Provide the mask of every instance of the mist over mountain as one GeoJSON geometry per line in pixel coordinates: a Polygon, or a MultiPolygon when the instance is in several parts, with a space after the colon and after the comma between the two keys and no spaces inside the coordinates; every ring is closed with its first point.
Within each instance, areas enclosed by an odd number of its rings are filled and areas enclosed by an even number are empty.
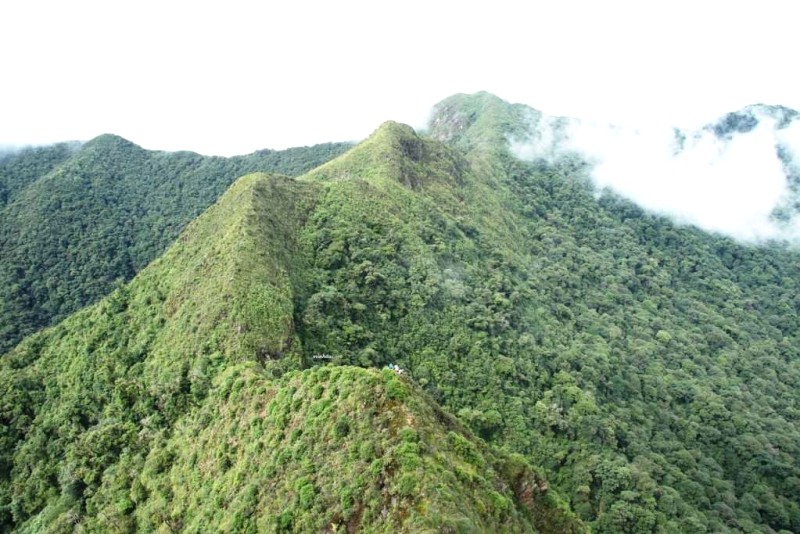
{"type": "Polygon", "coordinates": [[[571,118],[551,117],[532,109],[528,111],[528,131],[508,138],[514,153],[526,160],[542,159],[552,162],[569,154],[578,154],[592,165],[591,176],[599,190],[611,189],[653,212],[670,216],[677,223],[695,225],[707,231],[716,232],[747,242],[762,243],[769,240],[796,242],[800,239],[800,220],[798,216],[798,163],[800,159],[800,118],[797,111],[785,107],[756,104],[725,115],[715,122],[693,129],[670,127],[632,127],[593,123],[571,118]]]}

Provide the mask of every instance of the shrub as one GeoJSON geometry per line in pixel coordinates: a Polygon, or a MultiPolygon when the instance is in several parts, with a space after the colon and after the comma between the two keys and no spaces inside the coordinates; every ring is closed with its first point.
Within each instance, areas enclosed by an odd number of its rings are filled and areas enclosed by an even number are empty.
{"type": "Polygon", "coordinates": [[[350,420],[348,416],[344,415],[335,423],[334,428],[334,436],[339,439],[346,437],[350,431],[350,420]]]}

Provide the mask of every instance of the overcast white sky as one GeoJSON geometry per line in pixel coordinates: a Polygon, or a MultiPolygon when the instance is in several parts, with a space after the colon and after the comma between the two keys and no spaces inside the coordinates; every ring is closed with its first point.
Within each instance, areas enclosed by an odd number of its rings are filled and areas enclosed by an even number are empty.
{"type": "Polygon", "coordinates": [[[800,109],[800,84],[796,66],[797,35],[795,2],[760,0],[756,2],[609,2],[516,2],[395,2],[393,8],[382,2],[193,2],[157,1],[115,2],[8,0],[0,4],[0,146],[91,138],[103,132],[116,133],[148,148],[227,155],[337,140],[355,140],[365,137],[384,120],[393,119],[421,126],[431,105],[452,93],[488,90],[509,101],[526,103],[546,112],[621,123],[693,123],[754,102],[779,103],[800,109]]]}

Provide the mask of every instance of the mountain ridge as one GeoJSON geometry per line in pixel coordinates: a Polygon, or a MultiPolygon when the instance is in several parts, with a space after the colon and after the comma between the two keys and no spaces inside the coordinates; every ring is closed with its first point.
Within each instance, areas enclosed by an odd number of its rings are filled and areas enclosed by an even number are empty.
{"type": "MultiPolygon", "coordinates": [[[[506,125],[525,127],[526,114],[495,99],[487,117],[479,117],[486,95],[462,96],[447,111],[457,117],[477,113],[463,137],[446,144],[390,122],[346,154],[298,179],[253,175],[236,182],[220,202],[195,221],[164,255],[103,301],[26,340],[0,360],[2,435],[0,504],[3,520],[42,530],[76,520],[89,527],[111,518],[127,527],[197,530],[201,520],[243,530],[254,521],[265,529],[342,528],[357,515],[356,496],[371,491],[360,525],[437,526],[468,531],[488,518],[525,530],[523,504],[548,487],[530,521],[539,532],[588,528],[600,532],[780,532],[800,529],[800,428],[795,407],[800,378],[797,254],[781,247],[754,247],[671,223],[612,193],[598,196],[581,161],[522,161],[512,156],[506,125]],[[423,508],[394,506],[370,485],[334,499],[329,473],[364,471],[359,450],[327,463],[319,452],[383,426],[380,419],[398,406],[382,401],[398,388],[432,412],[438,402],[469,432],[454,431],[489,456],[509,458],[498,449],[520,454],[535,475],[521,491],[493,460],[482,470],[439,471],[432,483],[449,488],[423,508]],[[381,408],[367,426],[358,427],[341,393],[350,382],[374,384],[386,378],[385,386],[349,391],[360,403],[374,399],[381,408]],[[281,413],[265,427],[258,396],[271,390],[281,413]],[[336,398],[312,408],[338,379],[345,376],[336,398]],[[203,479],[200,491],[188,493],[171,482],[203,479]],[[374,371],[390,362],[401,366],[411,383],[389,371],[374,371]],[[259,489],[272,481],[286,489],[274,496],[259,489]],[[258,515],[258,502],[268,507],[270,518],[258,515]],[[456,513],[453,502],[476,503],[456,513]],[[315,432],[294,434],[307,422],[315,432]],[[183,446],[197,437],[204,447],[183,446]],[[280,518],[278,502],[292,513],[280,518]],[[256,463],[266,471],[247,472],[256,463]]],[[[384,456],[372,474],[413,489],[427,481],[387,477],[392,460],[384,456]]],[[[420,458],[437,448],[437,439],[418,441],[420,458]]],[[[395,459],[408,442],[389,441],[395,459]]],[[[440,421],[430,435],[448,435],[440,421]]]]}
{"type": "Polygon", "coordinates": [[[261,151],[252,155],[229,158],[207,157],[188,152],[172,153],[146,150],[118,136],[107,134],[86,143],[77,149],[69,145],[23,151],[0,162],[0,191],[5,190],[6,205],[0,204],[0,254],[4,259],[0,264],[0,353],[7,351],[25,335],[62,318],[109,293],[118,279],[127,281],[163,251],[185,225],[216,200],[236,178],[251,171],[272,170],[289,174],[300,174],[349,148],[350,144],[332,144],[282,151],[261,151]]]}
{"type": "MultiPolygon", "coordinates": [[[[373,507],[381,501],[359,501],[354,488],[342,505],[325,510],[332,523],[351,522],[402,531],[451,525],[503,525],[515,531],[533,531],[536,521],[580,532],[580,523],[570,517],[525,462],[488,449],[413,386],[394,373],[315,367],[296,375],[304,357],[293,322],[294,287],[285,262],[298,263],[292,240],[321,193],[319,184],[254,173],[237,180],[220,200],[189,226],[165,254],[108,297],[59,324],[26,339],[0,361],[0,381],[6,394],[0,416],[8,425],[0,436],[5,452],[0,459],[0,474],[13,477],[0,496],[4,525],[15,524],[22,529],[56,531],[77,520],[90,530],[111,527],[204,529],[213,524],[239,529],[258,523],[265,529],[306,528],[321,521],[319,514],[302,514],[314,497],[330,499],[341,489],[334,469],[294,475],[285,481],[297,494],[265,494],[263,498],[296,504],[295,516],[281,503],[282,515],[222,514],[213,506],[184,508],[182,498],[193,498],[160,473],[188,469],[197,462],[179,452],[190,436],[202,442],[209,414],[243,409],[238,396],[251,388],[236,379],[243,374],[255,389],[276,387],[270,381],[345,373],[340,389],[364,380],[386,380],[384,393],[371,392],[360,397],[359,404],[385,396],[389,404],[372,408],[376,418],[399,408],[395,400],[419,406],[398,419],[400,426],[422,416],[428,423],[416,429],[394,431],[380,446],[398,452],[377,454],[383,465],[373,463],[372,477],[360,491],[384,491],[388,515],[373,507]],[[461,510],[453,496],[437,497],[444,487],[457,494],[465,490],[444,468],[464,461],[442,458],[459,450],[469,459],[458,475],[472,481],[470,496],[485,503],[461,510]],[[413,436],[422,428],[437,435],[436,444],[413,436]],[[42,441],[44,436],[58,428],[59,439],[42,441]],[[431,488],[418,498],[418,484],[431,488]],[[71,419],[68,430],[57,425],[71,419]],[[314,491],[302,489],[314,480],[314,491]],[[328,471],[334,478],[320,479],[328,471]]],[[[353,412],[347,424],[328,419],[323,431],[350,435],[363,441],[378,425],[357,423],[353,412]]],[[[219,478],[253,464],[255,457],[221,463],[222,472],[202,484],[214,489],[219,478]]],[[[297,401],[282,407],[288,417],[299,418],[297,401]]],[[[242,424],[222,416],[211,429],[242,424]]],[[[275,422],[268,432],[284,428],[275,422]]],[[[205,451],[219,455],[212,446],[205,451]]]]}

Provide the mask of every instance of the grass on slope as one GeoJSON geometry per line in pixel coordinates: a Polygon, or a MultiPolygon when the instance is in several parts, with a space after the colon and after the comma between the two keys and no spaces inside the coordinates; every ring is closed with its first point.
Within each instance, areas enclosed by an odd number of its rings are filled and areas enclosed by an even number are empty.
{"type": "Polygon", "coordinates": [[[220,197],[236,178],[257,170],[293,175],[302,173],[342,153],[349,145],[341,143],[276,151],[262,151],[232,158],[208,157],[188,152],[151,152],[114,135],[103,135],[77,148],[65,144],[13,153],[0,160],[0,341],[0,353],[6,352],[26,335],[63,318],[110,293],[118,280],[127,281],[167,249],[186,225],[220,197]]]}
{"type": "Polygon", "coordinates": [[[2,433],[0,437],[0,523],[23,532],[61,532],[77,526],[87,531],[251,530],[284,531],[360,528],[372,531],[533,531],[533,524],[579,531],[579,525],[543,487],[545,483],[519,458],[493,452],[432,403],[417,387],[389,372],[327,367],[283,374],[299,364],[302,349],[292,313],[309,270],[300,231],[324,187],[317,183],[254,175],[239,179],[222,199],[188,227],[166,254],[103,301],[28,339],[3,358],[0,370],[2,433]]]}
{"type": "MultiPolygon", "coordinates": [[[[0,360],[0,383],[2,392],[0,442],[0,524],[21,524],[32,516],[71,518],[99,513],[92,504],[95,491],[105,482],[106,469],[117,461],[141,461],[156,437],[164,435],[181,415],[205,398],[216,374],[231,363],[283,355],[284,366],[299,361],[293,352],[292,293],[287,266],[281,264],[281,255],[268,253],[286,245],[302,223],[303,203],[314,185],[256,174],[239,180],[216,205],[191,224],[166,254],[110,296],[52,328],[30,337],[0,360]],[[287,199],[285,203],[271,202],[278,198],[287,199]],[[271,201],[267,210],[263,205],[268,197],[271,201]]],[[[131,474],[118,472],[113,476],[126,477],[131,474]]]]}
{"type": "MultiPolygon", "coordinates": [[[[552,505],[540,489],[541,480],[520,459],[494,453],[434,404],[414,385],[391,372],[326,366],[288,374],[275,383],[250,366],[234,368],[222,375],[213,396],[192,417],[182,421],[172,437],[152,450],[136,485],[138,528],[153,531],[165,524],[189,532],[226,531],[267,532],[532,532],[531,515],[552,505]],[[172,460],[165,468],[164,458],[172,460]]],[[[97,525],[112,524],[119,520],[112,516],[97,525]]],[[[565,521],[563,533],[575,526],[565,521]]]]}

